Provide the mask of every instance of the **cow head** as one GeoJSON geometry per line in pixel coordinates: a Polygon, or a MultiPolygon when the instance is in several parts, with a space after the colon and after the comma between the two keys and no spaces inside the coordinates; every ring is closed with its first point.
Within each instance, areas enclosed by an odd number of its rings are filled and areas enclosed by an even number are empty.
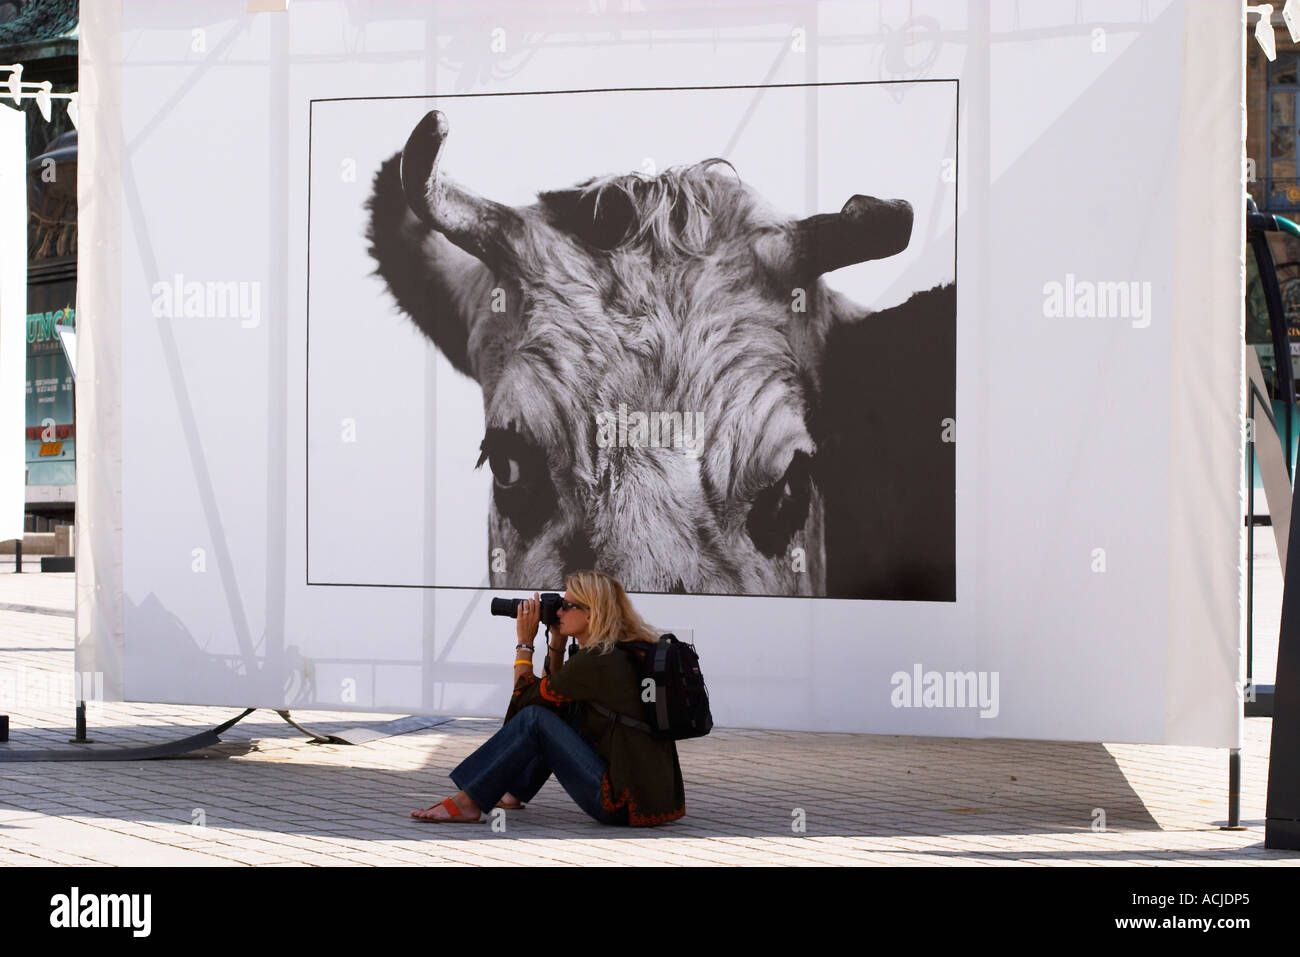
{"type": "Polygon", "coordinates": [[[397,302],[457,367],[482,387],[486,425],[480,460],[494,472],[488,543],[498,561],[491,577],[495,587],[557,586],[568,569],[594,566],[620,579],[629,590],[726,594],[819,595],[825,588],[822,506],[816,480],[821,352],[834,323],[856,320],[868,312],[827,289],[821,274],[846,265],[892,255],[908,245],[912,216],[908,203],[853,196],[840,212],[797,220],[777,214],[717,159],[653,176],[612,176],[541,195],[535,205],[513,208],[470,194],[439,170],[448,124],[434,111],[418,124],[403,150],[380,168],[371,200],[370,251],[397,302]]]}

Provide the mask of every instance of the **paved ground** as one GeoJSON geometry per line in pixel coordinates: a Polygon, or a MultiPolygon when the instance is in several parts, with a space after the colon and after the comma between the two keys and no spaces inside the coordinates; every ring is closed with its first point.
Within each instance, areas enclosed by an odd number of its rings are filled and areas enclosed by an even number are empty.
{"type": "MultiPolygon", "coordinates": [[[[664,828],[614,831],[587,820],[552,780],[526,810],[505,813],[503,832],[487,824],[441,825],[413,822],[407,812],[449,793],[448,771],[499,727],[499,721],[462,720],[357,746],[312,744],[271,712],[258,711],[223,735],[222,744],[190,757],[142,762],[0,762],[0,866],[45,864],[184,865],[582,864],[911,864],[950,865],[1300,864],[1300,854],[1265,851],[1262,845],[1270,719],[1246,719],[1241,831],[1219,831],[1226,818],[1227,751],[1193,748],[722,730],[678,745],[687,789],[687,817],[664,828]]],[[[65,748],[72,733],[72,703],[36,697],[32,690],[72,684],[73,576],[0,573],[0,674],[20,675],[23,700],[0,705],[11,717],[11,742],[0,749],[65,748]]],[[[90,728],[98,747],[163,742],[214,726],[238,713],[233,709],[148,705],[98,705],[91,708],[90,728]]],[[[296,711],[294,718],[313,730],[331,732],[397,717],[296,711]]],[[[1275,633],[1281,591],[1275,553],[1271,569],[1262,555],[1256,597],[1275,633]]]]}

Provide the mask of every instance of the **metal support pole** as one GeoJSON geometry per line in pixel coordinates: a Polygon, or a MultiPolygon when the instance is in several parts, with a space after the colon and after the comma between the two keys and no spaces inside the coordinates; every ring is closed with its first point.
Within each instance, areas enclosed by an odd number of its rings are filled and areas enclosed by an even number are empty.
{"type": "MultiPolygon", "coordinates": [[[[1255,493],[1254,475],[1257,458],[1255,454],[1255,440],[1259,437],[1257,433],[1247,445],[1247,463],[1246,476],[1248,496],[1248,506],[1246,515],[1247,535],[1246,590],[1246,673],[1243,691],[1244,717],[1273,717],[1273,687],[1269,685],[1258,687],[1254,679],[1253,656],[1253,597],[1255,528],[1259,521],[1254,511],[1255,493]]],[[[1248,409],[1252,422],[1261,410],[1271,426],[1276,430],[1276,422],[1261,404],[1268,401],[1252,384],[1248,393],[1248,409]]]]}
{"type": "Polygon", "coordinates": [[[77,703],[75,718],[76,737],[69,739],[69,743],[94,743],[92,739],[87,738],[86,733],[86,705],[84,700],[77,703]]]}
{"type": "Polygon", "coordinates": [[[1300,481],[1293,488],[1291,522],[1288,531],[1288,545],[1274,691],[1265,821],[1265,848],[1300,850],[1300,553],[1300,481]]]}
{"type": "Polygon", "coordinates": [[[16,560],[16,573],[22,573],[22,539],[20,538],[16,540],[15,558],[16,560]]]}
{"type": "Polygon", "coordinates": [[[1240,823],[1241,752],[1239,748],[1232,748],[1229,754],[1229,784],[1228,807],[1228,824],[1221,830],[1246,830],[1240,823]]]}
{"type": "MultiPolygon", "coordinates": [[[[1253,699],[1253,560],[1255,515],[1254,508],[1254,474],[1255,468],[1254,443],[1252,434],[1252,441],[1247,444],[1247,486],[1248,490],[1247,531],[1248,543],[1246,573],[1246,682],[1244,698],[1247,703],[1253,699]]],[[[1255,393],[1252,387],[1248,394],[1250,420],[1254,422],[1255,404],[1255,393]]]]}

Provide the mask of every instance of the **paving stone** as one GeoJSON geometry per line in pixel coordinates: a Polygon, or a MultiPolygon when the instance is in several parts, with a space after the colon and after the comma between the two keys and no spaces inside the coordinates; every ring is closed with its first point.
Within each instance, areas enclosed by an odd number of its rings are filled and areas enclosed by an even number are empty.
{"type": "MultiPolygon", "coordinates": [[[[453,791],[447,773],[500,727],[499,720],[465,719],[356,747],[314,744],[270,712],[261,711],[230,729],[214,757],[143,762],[0,763],[0,866],[90,865],[239,866],[761,865],[1074,866],[1297,866],[1300,855],[1263,850],[1264,799],[1271,720],[1246,719],[1241,808],[1245,831],[1218,830],[1226,816],[1227,754],[1222,749],[720,729],[679,746],[687,793],[687,817],[657,829],[606,829],[587,818],[552,779],[524,811],[508,814],[504,834],[482,825],[446,826],[415,823],[408,813],[453,791]],[[1106,810],[1106,831],[1093,831],[1093,808],[1106,810]],[[806,831],[792,832],[794,808],[804,809],[806,831]]],[[[89,710],[90,733],[100,748],[163,742],[219,724],[238,713],[235,709],[96,702],[89,710]]],[[[63,681],[71,677],[73,619],[5,610],[0,613],[0,669],[21,666],[63,681]]],[[[71,704],[5,708],[11,716],[11,742],[1,748],[65,747],[72,730],[71,704]]],[[[0,604],[70,609],[74,606],[72,575],[0,574],[0,604]]],[[[302,725],[325,733],[395,716],[295,712],[302,725]]]]}

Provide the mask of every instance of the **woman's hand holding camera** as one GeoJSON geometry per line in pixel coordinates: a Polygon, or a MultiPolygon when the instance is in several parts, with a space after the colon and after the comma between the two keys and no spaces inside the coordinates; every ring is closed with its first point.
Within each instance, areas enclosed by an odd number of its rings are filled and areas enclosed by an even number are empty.
{"type": "Polygon", "coordinates": [[[524,644],[532,644],[538,632],[540,621],[540,595],[536,591],[532,599],[522,599],[518,607],[516,617],[518,642],[524,644]]]}

